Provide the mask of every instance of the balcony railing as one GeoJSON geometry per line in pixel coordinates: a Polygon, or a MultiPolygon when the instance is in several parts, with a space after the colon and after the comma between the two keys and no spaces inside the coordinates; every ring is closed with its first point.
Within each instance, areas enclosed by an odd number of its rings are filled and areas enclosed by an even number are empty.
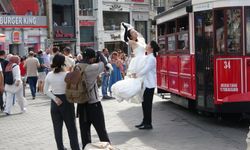
{"type": "Polygon", "coordinates": [[[93,16],[93,8],[83,8],[81,9],[80,7],[79,11],[79,15],[82,16],[93,16]]]}

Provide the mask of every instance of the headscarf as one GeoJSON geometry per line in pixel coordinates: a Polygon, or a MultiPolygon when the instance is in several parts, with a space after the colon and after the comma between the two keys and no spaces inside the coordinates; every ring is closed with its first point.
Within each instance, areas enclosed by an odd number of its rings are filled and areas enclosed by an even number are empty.
{"type": "Polygon", "coordinates": [[[20,61],[20,57],[16,55],[14,55],[9,58],[9,62],[6,67],[5,70],[6,71],[11,71],[12,69],[13,64],[15,64],[19,65],[20,61]]]}

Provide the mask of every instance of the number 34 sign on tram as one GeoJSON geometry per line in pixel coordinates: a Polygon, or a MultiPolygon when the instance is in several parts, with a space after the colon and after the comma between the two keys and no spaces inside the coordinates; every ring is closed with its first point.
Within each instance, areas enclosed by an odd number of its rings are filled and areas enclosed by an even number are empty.
{"type": "Polygon", "coordinates": [[[224,101],[223,99],[227,96],[243,93],[243,66],[242,59],[240,58],[217,58],[216,61],[216,71],[215,75],[216,85],[216,99],[219,101],[224,101]]]}

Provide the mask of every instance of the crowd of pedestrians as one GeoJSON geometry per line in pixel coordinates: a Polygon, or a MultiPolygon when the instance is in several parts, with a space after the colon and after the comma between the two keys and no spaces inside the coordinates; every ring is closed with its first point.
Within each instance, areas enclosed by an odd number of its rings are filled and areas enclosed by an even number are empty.
{"type": "MultiPolygon", "coordinates": [[[[55,54],[60,53],[60,50],[58,47],[54,47],[52,50],[48,49],[44,51],[41,50],[35,53],[34,51],[29,51],[27,56],[21,56],[9,54],[7,55],[4,50],[0,50],[1,73],[3,80],[1,78],[2,85],[0,88],[0,110],[4,112],[7,116],[11,114],[11,106],[17,101],[21,108],[21,111],[24,112],[26,111],[25,104],[26,106],[25,92],[25,88],[28,83],[31,93],[33,101],[36,99],[37,92],[43,94],[44,84],[46,76],[51,69],[51,65],[53,58],[55,54]],[[13,83],[6,83],[6,80],[8,80],[9,72],[13,75],[13,83]]],[[[71,54],[71,48],[67,47],[61,50],[61,51],[65,56],[65,63],[68,66],[66,70],[68,71],[74,66],[75,62],[74,58],[71,54]]]]}
{"type": "MultiPolygon", "coordinates": [[[[22,113],[26,112],[26,106],[25,89],[26,83],[28,83],[32,96],[32,100],[35,100],[38,92],[42,94],[46,94],[51,100],[50,111],[54,132],[55,139],[58,150],[64,150],[66,149],[63,143],[63,138],[62,131],[63,123],[65,123],[68,133],[70,141],[70,146],[72,150],[77,150],[81,148],[78,140],[76,124],[76,117],[78,117],[81,137],[82,149],[84,149],[87,144],[92,142],[91,137],[91,124],[94,127],[101,142],[111,143],[106,128],[105,121],[105,117],[99,94],[98,85],[99,79],[101,79],[101,83],[102,99],[113,99],[112,94],[112,86],[118,82],[126,79],[130,61],[124,52],[119,49],[111,52],[106,48],[97,52],[91,48],[85,48],[81,53],[74,57],[70,47],[66,47],[62,49],[58,47],[52,47],[54,48],[39,52],[29,51],[28,56],[22,57],[10,54],[6,55],[4,50],[0,50],[0,109],[7,115],[11,115],[11,108],[16,101],[18,102],[22,113]],[[86,65],[84,72],[81,76],[85,81],[88,98],[87,103],[78,103],[75,110],[75,105],[68,100],[67,93],[68,84],[65,79],[69,72],[73,72],[77,70],[80,64],[86,65]],[[11,73],[13,79],[9,79],[11,73]]],[[[151,116],[152,102],[155,83],[151,82],[147,80],[155,80],[155,56],[150,54],[156,51],[154,46],[158,46],[151,43],[147,47],[148,59],[153,62],[145,61],[146,66],[141,74],[145,74],[145,81],[146,89],[143,96],[143,113],[144,117],[142,123],[136,127],[140,129],[152,129],[151,120],[151,116]],[[150,69],[152,73],[150,74],[150,69]]],[[[135,72],[133,78],[140,76],[139,72],[135,72]]],[[[143,47],[140,51],[145,55],[145,50],[143,47]]],[[[133,49],[136,51],[137,47],[133,49]]]]}
{"type": "MultiPolygon", "coordinates": [[[[90,125],[93,124],[98,134],[101,142],[102,141],[110,142],[105,126],[104,115],[98,92],[97,79],[100,76],[106,73],[108,74],[106,90],[108,89],[110,77],[109,77],[112,72],[112,66],[119,65],[118,62],[118,58],[112,59],[112,65],[108,50],[99,53],[102,58],[100,62],[96,62],[96,52],[91,48],[86,50],[85,53],[81,53],[74,57],[71,53],[71,48],[67,47],[61,49],[57,47],[54,47],[50,50],[34,52],[35,51],[29,51],[27,56],[19,57],[21,56],[10,54],[6,55],[4,50],[0,50],[0,95],[0,109],[7,115],[11,115],[11,109],[16,101],[19,105],[22,113],[26,112],[26,104],[25,91],[26,83],[28,84],[32,95],[32,100],[36,100],[37,93],[45,94],[48,95],[51,100],[51,116],[54,129],[55,139],[57,144],[57,148],[64,150],[65,148],[63,144],[62,133],[62,128],[63,122],[65,123],[69,134],[71,148],[74,150],[79,150],[79,145],[77,135],[77,131],[75,123],[76,115],[79,116],[80,130],[83,148],[89,143],[91,143],[90,130],[90,125]],[[77,115],[75,112],[74,104],[68,102],[65,95],[66,82],[63,82],[67,72],[72,71],[74,67],[78,63],[85,63],[89,64],[87,68],[87,81],[88,87],[94,87],[92,96],[87,104],[79,104],[77,107],[77,115]],[[6,82],[8,73],[12,73],[13,77],[13,83],[6,82]]],[[[117,66],[120,74],[118,80],[122,79],[122,68],[117,66]]],[[[113,53],[117,55],[119,53],[115,52],[113,53]]],[[[116,80],[118,78],[113,75],[116,80]]],[[[104,94],[104,99],[107,98],[104,94]]]]}
{"type": "Polygon", "coordinates": [[[109,54],[109,50],[106,48],[105,47],[102,51],[107,61],[112,65],[112,69],[111,70],[107,67],[105,67],[104,71],[102,74],[102,91],[103,99],[113,99],[112,94],[111,88],[113,84],[120,80],[124,79],[125,76],[127,71],[128,61],[129,60],[125,53],[123,52],[119,49],[115,51],[112,52],[110,56],[109,54]],[[108,93],[109,91],[110,95],[109,97],[108,93]]]}

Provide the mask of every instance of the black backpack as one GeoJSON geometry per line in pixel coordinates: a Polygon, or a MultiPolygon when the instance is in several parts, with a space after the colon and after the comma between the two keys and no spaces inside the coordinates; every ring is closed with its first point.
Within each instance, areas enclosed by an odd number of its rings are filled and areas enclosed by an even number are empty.
{"type": "Polygon", "coordinates": [[[4,79],[4,83],[6,83],[5,80],[6,76],[7,76],[5,72],[5,69],[8,63],[8,61],[4,59],[0,58],[0,61],[3,73],[4,79]]]}
{"type": "Polygon", "coordinates": [[[15,66],[16,66],[18,65],[13,65],[11,71],[5,71],[5,75],[4,78],[5,84],[12,85],[14,82],[13,72],[12,71],[15,66]]]}

